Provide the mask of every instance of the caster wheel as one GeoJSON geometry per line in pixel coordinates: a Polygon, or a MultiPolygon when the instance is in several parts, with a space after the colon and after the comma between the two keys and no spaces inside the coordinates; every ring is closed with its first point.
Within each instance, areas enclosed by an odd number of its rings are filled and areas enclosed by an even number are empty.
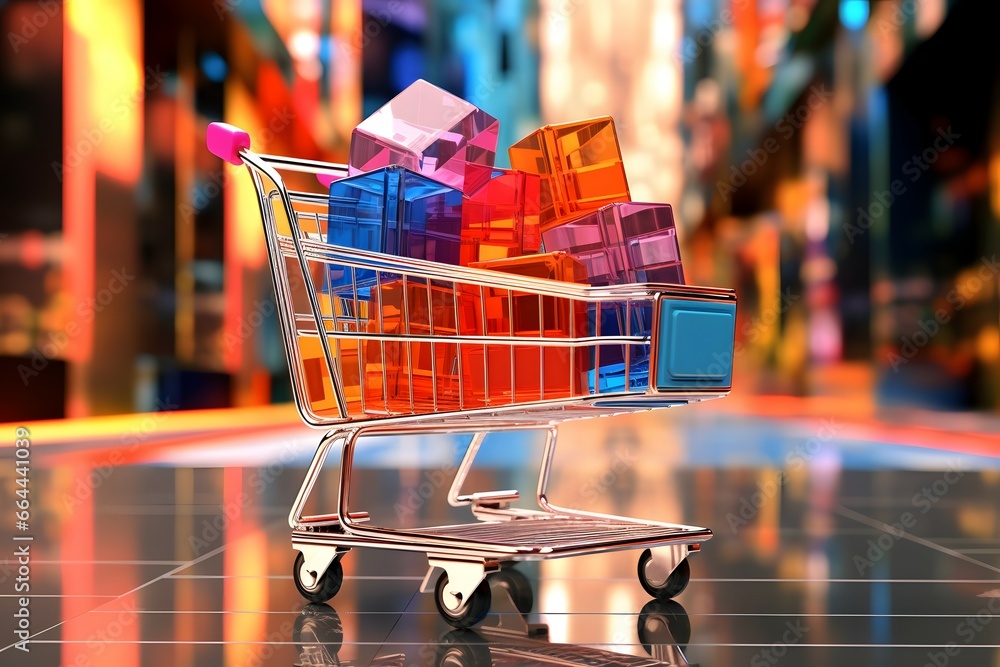
{"type": "Polygon", "coordinates": [[[648,654],[652,655],[653,646],[662,645],[677,645],[683,653],[690,639],[691,633],[690,620],[686,611],[680,604],[672,600],[651,600],[643,607],[638,616],[637,629],[639,640],[648,654]]]}
{"type": "MultiPolygon", "coordinates": [[[[341,620],[336,611],[326,604],[308,604],[296,619],[293,626],[293,641],[301,656],[326,652],[334,656],[338,654],[343,641],[343,632],[341,620]]],[[[302,659],[303,664],[323,664],[321,663],[308,663],[302,659]]]]}
{"type": "Polygon", "coordinates": [[[503,568],[498,572],[490,577],[492,583],[500,586],[506,590],[518,611],[522,614],[527,614],[531,612],[534,601],[533,592],[530,582],[526,576],[518,570],[510,568],[503,568]]]}
{"type": "Polygon", "coordinates": [[[468,600],[461,601],[465,603],[457,610],[449,610],[444,601],[448,580],[447,573],[442,573],[439,578],[435,587],[435,602],[441,616],[452,626],[460,629],[469,628],[483,620],[489,611],[491,603],[491,595],[489,583],[484,579],[475,590],[468,600]]]}
{"type": "Polygon", "coordinates": [[[305,558],[300,551],[295,560],[293,568],[293,577],[296,587],[301,595],[310,602],[317,604],[324,603],[333,598],[339,591],[343,581],[343,569],[339,559],[334,560],[323,574],[317,580],[315,574],[305,569],[305,558]]]}
{"type": "Polygon", "coordinates": [[[647,573],[647,566],[652,560],[651,550],[646,549],[639,558],[637,571],[640,583],[648,594],[659,600],[669,600],[680,594],[688,585],[690,578],[690,566],[686,557],[665,580],[650,579],[647,573]]]}
{"type": "Polygon", "coordinates": [[[486,640],[472,630],[455,630],[448,633],[441,638],[441,644],[435,652],[435,665],[439,667],[489,667],[493,666],[492,655],[486,640]]]}

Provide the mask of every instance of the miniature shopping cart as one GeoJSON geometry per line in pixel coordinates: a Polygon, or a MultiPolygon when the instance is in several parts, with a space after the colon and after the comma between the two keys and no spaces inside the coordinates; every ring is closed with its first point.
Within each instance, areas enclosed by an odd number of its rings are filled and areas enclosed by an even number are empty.
{"type": "Polygon", "coordinates": [[[556,425],[561,421],[669,407],[726,396],[731,384],[736,301],[732,290],[663,284],[636,284],[594,287],[411,259],[329,244],[329,194],[322,184],[346,175],[346,166],[252,153],[248,134],[230,125],[214,122],[208,129],[209,150],[230,163],[247,165],[258,197],[296,404],[303,421],[315,428],[333,428],[321,440],[289,516],[293,548],[298,551],[292,576],[303,597],[317,603],[335,597],[344,578],[340,559],[353,547],[368,547],[423,552],[431,565],[420,590],[434,590],[439,613],[454,627],[468,627],[481,621],[489,611],[492,595],[486,578],[507,563],[643,548],[637,574],[644,589],[658,599],[671,599],[687,586],[690,575],[687,556],[713,535],[709,529],[571,510],[550,503],[546,489],[556,445],[556,425]],[[447,496],[451,506],[468,506],[476,520],[467,524],[417,528],[390,528],[371,525],[368,514],[349,506],[355,448],[364,435],[473,434],[447,496]],[[464,492],[464,482],[487,432],[541,429],[547,433],[537,483],[537,510],[514,508],[517,491],[464,492]],[[339,503],[335,513],[305,515],[305,507],[331,449],[341,448],[339,503]],[[537,313],[536,333],[491,328],[491,311],[537,313]],[[542,322],[552,317],[565,319],[557,334],[542,322]],[[539,363],[516,364],[527,355],[539,363]]]}

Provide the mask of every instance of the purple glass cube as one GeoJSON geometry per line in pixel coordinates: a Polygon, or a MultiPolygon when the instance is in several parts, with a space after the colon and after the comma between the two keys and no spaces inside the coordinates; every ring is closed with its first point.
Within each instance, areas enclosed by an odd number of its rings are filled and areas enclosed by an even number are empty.
{"type": "Polygon", "coordinates": [[[621,202],[608,205],[543,232],[543,242],[546,251],[565,251],[586,265],[590,285],[601,285],[649,282],[683,284],[684,280],[677,236],[671,206],[667,204],[621,202]]]}
{"type": "Polygon", "coordinates": [[[417,80],[389,102],[358,125],[352,135],[349,159],[349,174],[354,175],[393,165],[399,165],[469,194],[490,179],[495,157],[499,127],[498,120],[475,106],[423,80],[417,80]]]}

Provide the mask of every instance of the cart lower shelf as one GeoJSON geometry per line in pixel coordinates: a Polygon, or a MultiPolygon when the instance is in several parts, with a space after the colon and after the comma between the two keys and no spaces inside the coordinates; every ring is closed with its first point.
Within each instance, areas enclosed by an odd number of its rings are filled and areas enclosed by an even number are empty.
{"type": "Polygon", "coordinates": [[[345,530],[339,525],[318,526],[310,530],[293,531],[293,543],[334,543],[344,548],[364,546],[448,554],[455,551],[468,555],[505,560],[528,560],[648,547],[652,548],[680,544],[692,545],[711,539],[712,531],[706,528],[635,520],[563,515],[544,512],[530,517],[520,517],[516,519],[411,529],[395,529],[355,526],[345,530]]]}
{"type": "Polygon", "coordinates": [[[431,538],[437,537],[454,539],[542,554],[547,554],[591,548],[602,549],[619,545],[628,546],[650,542],[674,542],[683,537],[711,536],[711,532],[706,529],[688,526],[667,526],[662,524],[645,522],[556,516],[543,518],[521,519],[510,521],[496,521],[422,529],[410,531],[431,538]]]}

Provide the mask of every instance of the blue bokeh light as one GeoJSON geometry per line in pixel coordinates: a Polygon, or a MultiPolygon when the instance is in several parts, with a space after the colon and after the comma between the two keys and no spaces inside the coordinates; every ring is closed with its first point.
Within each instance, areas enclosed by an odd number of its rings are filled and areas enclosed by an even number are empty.
{"type": "Polygon", "coordinates": [[[221,82],[225,80],[228,71],[228,67],[222,56],[215,52],[211,51],[206,51],[201,55],[199,64],[202,71],[207,78],[215,82],[221,82]]]}
{"type": "Polygon", "coordinates": [[[866,24],[868,20],[870,11],[869,0],[841,0],[839,7],[839,15],[842,25],[849,30],[854,31],[862,29],[866,24]]]}

